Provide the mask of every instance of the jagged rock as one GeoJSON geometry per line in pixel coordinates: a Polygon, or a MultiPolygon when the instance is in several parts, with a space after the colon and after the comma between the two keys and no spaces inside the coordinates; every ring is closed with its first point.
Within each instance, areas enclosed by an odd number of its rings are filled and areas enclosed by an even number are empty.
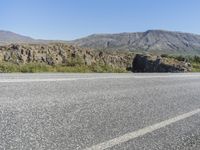
{"type": "MultiPolygon", "coordinates": [[[[48,65],[54,65],[55,63],[52,57],[51,56],[47,56],[46,59],[46,61],[48,65]]],[[[44,62],[45,62],[45,61],[44,60],[44,62]]]]}
{"type": "Polygon", "coordinates": [[[189,63],[182,61],[178,61],[174,59],[164,58],[158,56],[148,55],[137,54],[134,59],[133,62],[133,66],[132,71],[135,72],[187,72],[191,71],[191,65],[189,63]]]}
{"type": "MultiPolygon", "coordinates": [[[[4,55],[4,61],[9,61],[10,57],[11,57],[10,54],[11,53],[6,52],[4,55]]],[[[2,53],[2,55],[3,55],[3,54],[2,53]]]]}
{"type": "Polygon", "coordinates": [[[20,46],[15,44],[11,44],[10,48],[15,50],[19,50],[19,48],[20,46]]]}
{"type": "Polygon", "coordinates": [[[103,52],[99,52],[99,57],[102,57],[103,56],[103,52]]]}
{"type": "Polygon", "coordinates": [[[134,54],[129,52],[125,53],[119,52],[121,53],[115,52],[109,53],[105,51],[103,52],[96,51],[89,49],[81,48],[66,44],[58,43],[52,43],[50,44],[15,44],[4,46],[0,46],[0,62],[3,61],[18,64],[23,63],[21,64],[32,63],[44,63],[50,65],[64,65],[68,66],[83,65],[91,66],[96,64],[99,65],[107,65],[120,68],[131,70],[134,72],[186,72],[191,71],[191,65],[184,61],[180,61],[170,58],[162,57],[151,55],[147,55],[137,54],[134,58],[134,54]]]}
{"type": "Polygon", "coordinates": [[[94,51],[90,49],[81,48],[66,44],[58,43],[53,43],[49,44],[14,44],[6,46],[1,46],[0,49],[0,55],[3,59],[3,61],[14,63],[24,63],[22,64],[31,63],[45,63],[49,65],[77,65],[75,64],[81,65],[85,65],[90,66],[94,64],[109,65],[115,67],[126,68],[131,66],[133,55],[131,52],[130,55],[129,55],[121,53],[117,54],[112,53],[114,54],[104,52],[100,52],[94,51]]]}

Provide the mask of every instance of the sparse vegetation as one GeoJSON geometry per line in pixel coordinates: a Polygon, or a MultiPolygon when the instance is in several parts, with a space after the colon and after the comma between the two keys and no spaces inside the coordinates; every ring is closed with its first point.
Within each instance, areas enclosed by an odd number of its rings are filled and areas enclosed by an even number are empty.
{"type": "Polygon", "coordinates": [[[161,57],[172,58],[176,59],[180,61],[184,61],[189,62],[192,66],[192,72],[200,72],[200,56],[194,55],[196,56],[189,56],[175,55],[170,55],[164,54],[162,55],[161,56],[161,57]]]}
{"type": "Polygon", "coordinates": [[[132,54],[116,53],[100,52],[88,49],[78,47],[62,43],[51,43],[49,44],[12,44],[0,47],[0,72],[28,72],[32,73],[37,72],[127,72],[126,68],[130,66],[132,61],[132,54]]]}
{"type": "Polygon", "coordinates": [[[122,68],[118,68],[106,65],[93,65],[89,66],[83,65],[67,66],[61,65],[56,65],[52,66],[40,63],[32,63],[19,65],[11,63],[6,62],[2,62],[1,64],[0,62],[0,72],[7,73],[19,72],[26,73],[31,73],[48,72],[69,72],[78,73],[94,72],[103,73],[107,72],[114,73],[120,73],[127,72],[126,69],[122,68]]]}

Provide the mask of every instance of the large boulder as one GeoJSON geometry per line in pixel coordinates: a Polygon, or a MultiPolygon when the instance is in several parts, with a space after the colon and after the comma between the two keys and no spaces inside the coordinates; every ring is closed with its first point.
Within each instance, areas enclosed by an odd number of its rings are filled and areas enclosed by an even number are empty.
{"type": "Polygon", "coordinates": [[[138,54],[134,58],[132,66],[133,64],[132,71],[135,72],[187,72],[191,71],[191,65],[188,63],[183,61],[179,61],[171,58],[163,58],[159,56],[148,55],[138,54]]]}

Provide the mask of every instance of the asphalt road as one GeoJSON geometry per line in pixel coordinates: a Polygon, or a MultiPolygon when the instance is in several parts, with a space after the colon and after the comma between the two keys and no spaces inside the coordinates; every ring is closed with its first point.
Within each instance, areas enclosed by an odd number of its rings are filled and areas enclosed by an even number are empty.
{"type": "Polygon", "coordinates": [[[125,149],[136,150],[165,150],[200,149],[200,74],[194,74],[0,74],[0,150],[9,150],[13,149],[18,150],[48,150],[75,150],[83,149],[90,150],[94,149],[127,150],[125,149]]]}

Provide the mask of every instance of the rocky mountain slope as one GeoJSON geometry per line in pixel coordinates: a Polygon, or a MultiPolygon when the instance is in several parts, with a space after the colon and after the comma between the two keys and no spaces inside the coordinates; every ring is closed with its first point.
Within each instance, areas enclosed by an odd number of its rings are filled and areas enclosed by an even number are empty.
{"type": "Polygon", "coordinates": [[[131,33],[109,34],[96,34],[83,38],[72,41],[70,42],[78,46],[91,48],[109,50],[125,50],[139,52],[143,51],[148,52],[155,53],[180,54],[200,54],[200,35],[197,35],[188,33],[174,32],[159,30],[148,30],[150,31],[143,32],[131,33]]]}

